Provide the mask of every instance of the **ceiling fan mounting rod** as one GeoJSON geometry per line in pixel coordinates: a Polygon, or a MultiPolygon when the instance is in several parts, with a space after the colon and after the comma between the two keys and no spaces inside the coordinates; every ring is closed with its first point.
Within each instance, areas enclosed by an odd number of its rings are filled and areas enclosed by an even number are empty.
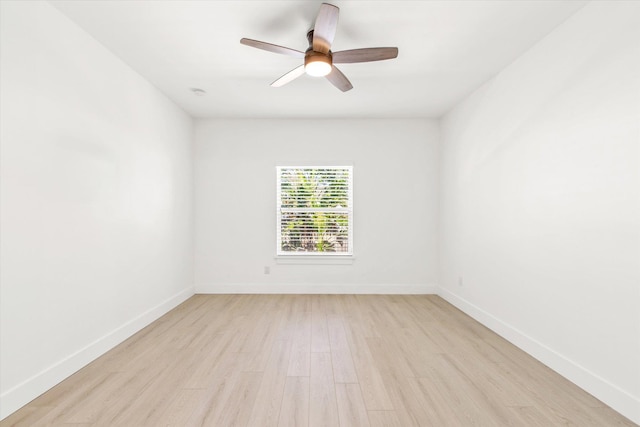
{"type": "Polygon", "coordinates": [[[313,39],[314,29],[310,29],[307,34],[307,38],[310,49],[311,48],[313,44],[313,39]]]}

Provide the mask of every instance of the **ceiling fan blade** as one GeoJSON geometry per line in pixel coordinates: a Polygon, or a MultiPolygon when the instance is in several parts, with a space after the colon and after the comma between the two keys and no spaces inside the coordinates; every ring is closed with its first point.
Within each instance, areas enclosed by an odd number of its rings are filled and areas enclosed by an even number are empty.
{"type": "Polygon", "coordinates": [[[348,50],[341,51],[333,53],[333,63],[354,63],[378,61],[396,58],[398,55],[398,47],[377,47],[375,48],[367,48],[348,50]]]}
{"type": "Polygon", "coordinates": [[[344,74],[336,67],[332,65],[332,70],[326,77],[332,84],[343,92],[345,92],[353,88],[352,84],[350,82],[344,74]]]}
{"type": "Polygon", "coordinates": [[[322,3],[315,22],[314,29],[312,46],[314,51],[325,53],[329,53],[336,32],[339,14],[339,8],[333,5],[326,3],[322,3]]]}
{"type": "Polygon", "coordinates": [[[304,74],[305,70],[304,65],[300,65],[300,66],[295,68],[282,76],[276,80],[270,85],[273,87],[280,87],[294,80],[304,74]]]}
{"type": "Polygon", "coordinates": [[[240,43],[248,46],[272,52],[286,55],[291,56],[298,58],[304,58],[304,52],[289,48],[269,43],[251,39],[245,38],[240,39],[240,43]]]}

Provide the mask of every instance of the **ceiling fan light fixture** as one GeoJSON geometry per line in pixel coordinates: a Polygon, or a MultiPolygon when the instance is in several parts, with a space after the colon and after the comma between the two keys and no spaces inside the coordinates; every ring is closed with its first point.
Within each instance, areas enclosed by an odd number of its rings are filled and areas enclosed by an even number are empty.
{"type": "Polygon", "coordinates": [[[305,74],[319,77],[324,76],[334,86],[342,92],[350,91],[354,87],[347,77],[333,63],[341,64],[348,63],[356,63],[378,61],[396,58],[398,54],[398,47],[381,47],[344,50],[333,53],[331,49],[336,31],[339,15],[339,7],[328,3],[322,3],[318,12],[313,28],[307,32],[308,48],[305,52],[257,40],[242,38],[239,43],[252,47],[301,59],[304,57],[304,64],[298,66],[271,83],[271,87],[280,87],[287,84],[305,74]]]}
{"type": "Polygon", "coordinates": [[[320,77],[328,75],[332,69],[332,62],[330,54],[326,54],[318,52],[310,51],[305,56],[305,71],[308,75],[316,77],[320,77]]]}

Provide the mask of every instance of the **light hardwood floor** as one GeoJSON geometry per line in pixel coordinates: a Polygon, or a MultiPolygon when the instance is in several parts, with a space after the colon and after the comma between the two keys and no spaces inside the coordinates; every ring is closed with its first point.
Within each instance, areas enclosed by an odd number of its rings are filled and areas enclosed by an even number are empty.
{"type": "Polygon", "coordinates": [[[72,425],[77,426],[295,426],[371,426],[376,427],[435,426],[634,426],[630,421],[436,296],[300,295],[197,295],[4,420],[2,426],[72,425]]]}

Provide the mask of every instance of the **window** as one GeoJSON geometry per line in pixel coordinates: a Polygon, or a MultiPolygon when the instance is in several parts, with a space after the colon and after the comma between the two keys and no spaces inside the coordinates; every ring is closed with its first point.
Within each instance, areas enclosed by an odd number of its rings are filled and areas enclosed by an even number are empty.
{"type": "Polygon", "coordinates": [[[277,255],[353,255],[352,222],[353,215],[352,192],[352,166],[308,167],[281,166],[277,168],[277,255]]]}

